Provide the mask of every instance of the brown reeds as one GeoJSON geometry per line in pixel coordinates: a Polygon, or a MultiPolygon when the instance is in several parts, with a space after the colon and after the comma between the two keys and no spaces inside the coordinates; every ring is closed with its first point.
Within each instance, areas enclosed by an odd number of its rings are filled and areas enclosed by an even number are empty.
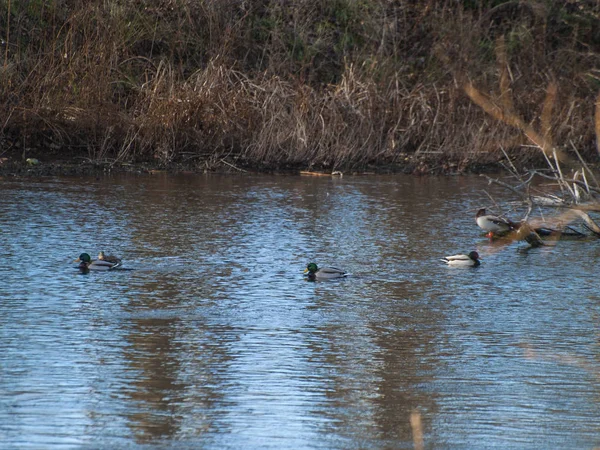
{"type": "MultiPolygon", "coordinates": [[[[589,164],[571,141],[572,150],[578,159],[572,157],[556,146],[553,137],[553,112],[557,103],[558,87],[556,81],[550,81],[547,87],[539,119],[540,127],[539,131],[535,130],[531,123],[527,123],[516,111],[514,104],[514,94],[509,76],[509,62],[507,57],[504,37],[496,39],[496,57],[500,72],[498,83],[500,91],[497,95],[497,102],[489,95],[485,95],[470,82],[465,84],[464,89],[470,99],[492,117],[519,130],[542,152],[547,164],[547,169],[537,168],[522,174],[508,156],[508,170],[516,181],[516,187],[498,179],[488,179],[507,188],[518,195],[527,209],[525,219],[518,223],[510,237],[511,240],[526,241],[534,248],[544,244],[538,232],[543,227],[550,228],[551,237],[559,235],[577,219],[581,219],[583,227],[595,236],[600,236],[600,228],[588,213],[594,211],[600,211],[600,187],[589,164]],[[529,217],[534,206],[558,209],[563,211],[549,215],[547,220],[533,219],[529,217]],[[548,191],[547,186],[541,189],[533,184],[539,178],[552,181],[553,190],[548,191]]],[[[598,97],[596,97],[594,122],[597,143],[600,137],[598,97]]],[[[574,236],[579,237],[586,236],[582,233],[575,231],[574,236]]]]}
{"type": "MultiPolygon", "coordinates": [[[[589,82],[577,74],[590,72],[599,60],[594,49],[559,48],[530,55],[528,48],[545,49],[554,33],[569,33],[564,42],[577,42],[581,30],[550,30],[545,34],[537,33],[536,23],[507,14],[510,8],[484,9],[442,0],[435,2],[368,2],[308,0],[290,4],[262,2],[197,2],[186,0],[159,3],[75,0],[68,2],[8,2],[0,15],[0,33],[5,39],[4,66],[0,76],[0,119],[5,126],[1,146],[21,158],[85,157],[96,162],[111,164],[147,160],[160,164],[183,162],[211,170],[226,161],[233,166],[335,170],[412,164],[421,171],[465,170],[472,164],[492,163],[503,157],[499,148],[518,149],[522,141],[507,125],[521,131],[550,158],[566,154],[555,142],[560,138],[574,141],[585,156],[593,148],[592,131],[583,108],[560,106],[590,104],[589,82]],[[544,105],[536,123],[531,119],[540,94],[534,88],[514,102],[515,83],[539,84],[539,73],[554,73],[545,87],[544,105]],[[482,92],[491,74],[500,67],[500,92],[496,98],[482,92]],[[521,33],[527,33],[531,47],[520,46],[521,33]],[[461,92],[465,91],[484,111],[474,108],[461,92]],[[489,23],[511,28],[512,34],[505,33],[489,23]],[[485,121],[486,112],[502,123],[485,121]],[[495,50],[495,61],[490,61],[489,49],[495,50]]],[[[584,7],[575,13],[557,8],[555,14],[586,14],[595,17],[584,7]]]]}
{"type": "MultiPolygon", "coordinates": [[[[511,90],[506,90],[502,89],[500,96],[500,104],[495,103],[489,96],[485,95],[481,92],[471,83],[466,83],[464,89],[469,98],[486,112],[494,118],[518,129],[549,158],[557,158],[560,162],[565,162],[569,160],[568,156],[561,150],[554,147],[551,133],[552,129],[550,119],[556,96],[557,87],[554,83],[550,83],[546,89],[547,94],[545,99],[541,116],[542,127],[542,131],[536,131],[532,125],[526,123],[524,119],[516,114],[512,106],[512,101],[506,100],[511,90]]],[[[501,88],[503,83],[501,80],[501,88]]]]}

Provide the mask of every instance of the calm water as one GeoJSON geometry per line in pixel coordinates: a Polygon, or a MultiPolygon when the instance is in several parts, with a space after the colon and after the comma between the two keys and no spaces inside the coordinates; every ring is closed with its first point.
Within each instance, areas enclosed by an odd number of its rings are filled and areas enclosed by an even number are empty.
{"type": "MultiPolygon", "coordinates": [[[[0,448],[58,448],[351,449],[414,448],[409,416],[414,411],[421,413],[425,445],[429,449],[567,449],[600,447],[600,375],[598,262],[600,243],[561,242],[557,247],[522,252],[523,243],[500,247],[490,244],[474,224],[475,209],[489,204],[480,178],[346,177],[341,179],[261,176],[162,176],[0,181],[0,448]],[[127,270],[80,275],[72,261],[84,250],[95,256],[100,249],[121,256],[127,270]],[[351,278],[326,282],[306,282],[301,272],[309,261],[342,267],[354,274],[351,278]],[[478,269],[447,268],[438,258],[476,248],[485,260],[478,269]]],[[[509,195],[497,190],[498,199],[509,195]]]]}

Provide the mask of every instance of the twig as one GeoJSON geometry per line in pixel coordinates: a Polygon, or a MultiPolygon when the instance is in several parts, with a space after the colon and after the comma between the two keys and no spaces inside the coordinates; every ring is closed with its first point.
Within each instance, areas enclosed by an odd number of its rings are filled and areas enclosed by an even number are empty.
{"type": "Polygon", "coordinates": [[[525,200],[526,198],[524,195],[515,188],[507,183],[504,182],[497,179],[492,178],[484,174],[479,175],[485,177],[488,181],[488,182],[497,184],[513,192],[525,200]]]}
{"type": "Polygon", "coordinates": [[[247,172],[246,170],[239,168],[232,164],[228,162],[223,159],[220,159],[220,162],[231,167],[232,168],[241,172],[247,172]]]}
{"type": "Polygon", "coordinates": [[[574,199],[577,198],[575,194],[569,185],[569,184],[564,181],[564,177],[558,160],[557,158],[556,151],[554,148],[553,152],[554,158],[556,164],[556,168],[559,175],[559,177],[558,181],[560,181],[559,185],[561,186],[561,190],[563,190],[563,188],[566,188],[574,199]]]}
{"type": "MultiPolygon", "coordinates": [[[[577,180],[572,178],[568,178],[563,180],[567,182],[579,184],[593,192],[600,193],[600,188],[595,188],[590,186],[579,180],[577,180]]],[[[556,176],[550,176],[537,171],[530,171],[543,178],[554,180],[556,180],[556,176]]],[[[557,184],[560,185],[560,183],[557,184]]]]}
{"type": "Polygon", "coordinates": [[[510,164],[513,173],[517,174],[518,172],[512,161],[504,149],[502,145],[500,148],[502,152],[507,159],[510,164]]]}
{"type": "Polygon", "coordinates": [[[591,218],[587,213],[579,209],[573,209],[574,212],[582,218],[585,223],[584,224],[589,230],[597,236],[600,236],[600,228],[591,218]]]}
{"type": "MultiPolygon", "coordinates": [[[[590,175],[592,179],[597,187],[600,186],[592,171],[589,168],[589,167],[584,160],[575,146],[572,141],[569,141],[572,148],[576,154],[579,160],[582,164],[584,168],[590,175]]],[[[600,118],[598,122],[600,123],[600,118]]]]}

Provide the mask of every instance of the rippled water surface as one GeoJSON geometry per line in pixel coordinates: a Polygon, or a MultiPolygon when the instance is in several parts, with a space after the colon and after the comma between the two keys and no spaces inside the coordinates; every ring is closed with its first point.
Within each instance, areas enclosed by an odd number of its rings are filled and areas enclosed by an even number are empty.
{"type": "Polygon", "coordinates": [[[488,242],[474,223],[474,210],[489,203],[480,178],[344,177],[340,179],[263,176],[164,176],[154,176],[0,181],[0,448],[62,448],[349,449],[414,448],[410,413],[420,413],[425,447],[431,449],[567,449],[600,447],[599,277],[600,242],[560,242],[557,246],[522,252],[522,243],[499,247],[488,242]],[[123,257],[125,270],[80,275],[73,261],[83,250],[95,256],[100,249],[123,257]],[[308,262],[344,267],[353,277],[325,282],[305,282],[302,271],[308,262]],[[476,249],[485,260],[477,269],[451,269],[439,261],[442,256],[476,249]]]}

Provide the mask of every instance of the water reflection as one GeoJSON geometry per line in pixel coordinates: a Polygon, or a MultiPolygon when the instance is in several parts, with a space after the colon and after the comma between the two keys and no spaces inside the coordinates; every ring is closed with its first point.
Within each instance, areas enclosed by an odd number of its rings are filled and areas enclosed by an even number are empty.
{"type": "Polygon", "coordinates": [[[3,447],[99,447],[279,448],[412,448],[411,412],[421,412],[427,448],[564,448],[599,446],[597,299],[593,261],[600,248],[571,241],[525,253],[516,244],[500,247],[483,238],[474,224],[473,213],[485,201],[480,180],[471,178],[353,177],[334,179],[290,177],[164,176],[89,179],[0,180],[0,228],[3,237],[0,264],[0,440],[3,447]],[[123,256],[125,270],[80,275],[71,261],[84,250],[95,255],[99,249],[123,256]],[[309,283],[301,275],[308,261],[343,267],[354,275],[347,279],[309,283]],[[477,249],[484,261],[478,270],[452,270],[439,261],[440,256],[477,249]]]}

